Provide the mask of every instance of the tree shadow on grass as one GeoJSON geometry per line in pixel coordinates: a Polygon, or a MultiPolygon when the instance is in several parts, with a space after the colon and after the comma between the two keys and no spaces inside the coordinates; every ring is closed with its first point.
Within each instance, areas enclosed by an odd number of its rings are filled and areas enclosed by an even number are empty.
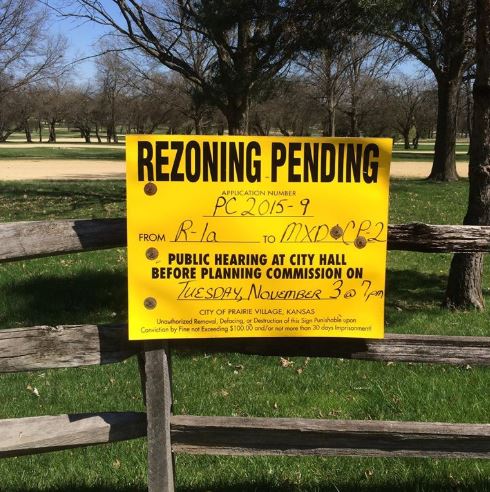
{"type": "Polygon", "coordinates": [[[21,323],[27,325],[48,325],[94,323],[118,322],[127,320],[127,282],[125,272],[97,272],[89,270],[78,272],[74,275],[48,275],[26,280],[17,280],[13,288],[6,297],[5,311],[0,314],[0,324],[4,325],[12,320],[17,324],[21,323]]]}
{"type": "Polygon", "coordinates": [[[447,281],[447,274],[428,274],[413,270],[388,270],[386,276],[386,287],[387,293],[392,301],[403,300],[410,303],[419,303],[428,304],[435,299],[439,302],[444,294],[447,281]]]}
{"type": "Polygon", "coordinates": [[[124,183],[117,183],[105,182],[105,180],[86,183],[78,181],[63,180],[65,181],[31,182],[26,182],[14,183],[8,182],[0,183],[0,193],[4,196],[13,198],[17,198],[20,190],[34,197],[62,198],[67,196],[72,197],[79,197],[80,199],[89,198],[105,201],[125,201],[125,190],[124,183]]]}
{"type": "Polygon", "coordinates": [[[386,276],[386,295],[387,319],[388,323],[396,323],[409,321],[415,312],[419,313],[424,310],[427,313],[436,311],[440,313],[440,308],[446,287],[447,279],[447,275],[428,274],[413,270],[388,270],[386,276]]]}
{"type": "Polygon", "coordinates": [[[123,181],[116,182],[112,181],[94,181],[84,182],[68,181],[26,182],[12,182],[0,183],[0,195],[3,202],[8,203],[8,209],[3,214],[0,208],[0,221],[2,214],[9,218],[9,211],[13,216],[7,220],[35,220],[53,218],[76,214],[78,210],[96,209],[105,216],[104,206],[117,204],[121,209],[125,209],[125,186],[123,181]],[[46,213],[41,212],[46,209],[46,213]]]}

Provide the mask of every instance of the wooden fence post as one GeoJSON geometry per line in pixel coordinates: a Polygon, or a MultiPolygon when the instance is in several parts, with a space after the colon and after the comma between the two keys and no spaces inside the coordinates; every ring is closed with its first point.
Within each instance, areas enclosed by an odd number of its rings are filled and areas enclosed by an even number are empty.
{"type": "Polygon", "coordinates": [[[145,342],[145,373],[146,377],[145,386],[147,417],[148,461],[148,492],[174,492],[174,470],[170,431],[170,419],[172,402],[170,356],[170,350],[168,342],[154,341],[145,342]]]}

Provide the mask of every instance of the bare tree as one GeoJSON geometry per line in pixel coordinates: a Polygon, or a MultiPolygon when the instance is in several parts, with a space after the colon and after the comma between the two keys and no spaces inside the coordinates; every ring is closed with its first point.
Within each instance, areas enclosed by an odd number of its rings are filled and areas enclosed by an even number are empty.
{"type": "MultiPolygon", "coordinates": [[[[22,129],[24,121],[24,116],[22,113],[22,96],[20,91],[10,93],[8,97],[1,98],[0,111],[0,142],[5,142],[11,134],[22,129]]],[[[0,91],[1,89],[1,83],[0,85],[0,91]]]]}
{"type": "MultiPolygon", "coordinates": [[[[472,225],[490,225],[490,56],[490,2],[486,0],[477,0],[477,34],[476,51],[477,65],[475,82],[473,88],[474,107],[473,114],[473,126],[470,150],[469,172],[470,188],[467,212],[463,224],[472,225]]],[[[483,258],[482,252],[474,254],[455,254],[451,264],[445,301],[445,306],[453,308],[475,308],[480,310],[484,308],[484,302],[482,290],[483,258]]]]}
{"type": "Polygon", "coordinates": [[[376,30],[395,42],[409,54],[417,59],[432,71],[437,82],[438,94],[437,129],[433,164],[429,179],[437,181],[450,181],[458,179],[455,160],[456,124],[460,87],[464,73],[474,62],[474,0],[407,0],[397,1],[384,0],[375,2],[373,15],[376,16],[376,9],[381,9],[389,21],[384,24],[380,23],[376,30]],[[384,25],[384,30],[378,28],[384,25]]]}
{"type": "Polygon", "coordinates": [[[313,96],[311,85],[299,77],[288,77],[277,81],[272,96],[267,98],[261,103],[255,105],[251,114],[251,128],[254,133],[263,134],[268,134],[272,128],[277,129],[285,136],[305,136],[310,135],[314,128],[320,127],[321,112],[313,96]]]}
{"type": "Polygon", "coordinates": [[[91,135],[94,124],[94,117],[95,95],[93,89],[88,85],[84,87],[75,87],[66,91],[65,95],[67,108],[66,117],[66,122],[71,128],[75,128],[79,130],[86,143],[91,143],[91,135]]]}
{"type": "Polygon", "coordinates": [[[92,21],[112,28],[119,40],[118,45],[124,44],[137,49],[178,73],[198,87],[215,106],[219,108],[227,120],[230,134],[244,132],[246,116],[250,101],[256,91],[282,71],[304,42],[308,34],[320,20],[325,37],[335,37],[337,31],[344,27],[346,12],[353,3],[347,0],[320,2],[321,8],[306,0],[264,0],[249,2],[233,0],[202,0],[194,2],[182,0],[149,1],[144,2],[115,0],[102,1],[94,0],[76,0],[67,14],[92,21]],[[196,54],[193,50],[199,45],[203,50],[202,62],[195,65],[196,54]],[[199,43],[189,43],[190,36],[199,36],[199,43]],[[324,16],[325,9],[330,9],[331,15],[324,16]]]}
{"type": "Polygon", "coordinates": [[[416,132],[415,139],[412,141],[414,149],[418,148],[420,138],[433,139],[437,124],[437,90],[432,83],[429,83],[422,93],[423,104],[417,105],[415,110],[416,132]]]}
{"type": "Polygon", "coordinates": [[[19,92],[19,112],[22,128],[19,129],[24,131],[27,144],[33,142],[32,135],[32,127],[35,123],[35,119],[38,103],[35,89],[30,85],[27,86],[20,88],[15,92],[19,92]]]}
{"type": "MultiPolygon", "coordinates": [[[[465,77],[462,84],[461,93],[460,97],[463,103],[462,112],[460,124],[460,130],[469,138],[471,138],[472,128],[473,106],[472,87],[474,80],[474,74],[468,73],[465,77]]],[[[469,155],[469,149],[468,152],[469,155]]]]}
{"type": "Polygon", "coordinates": [[[129,85],[128,81],[130,69],[127,63],[117,51],[108,51],[97,60],[97,81],[105,119],[106,134],[107,142],[118,143],[117,128],[117,124],[121,119],[120,113],[123,107],[121,103],[129,85]]]}
{"type": "Polygon", "coordinates": [[[360,127],[363,119],[371,113],[371,101],[377,97],[377,91],[380,86],[376,81],[387,77],[394,65],[394,60],[390,46],[383,40],[374,36],[357,35],[350,37],[347,49],[346,82],[347,88],[341,110],[348,116],[350,124],[349,135],[355,137],[360,136],[360,127]]]}
{"type": "Polygon", "coordinates": [[[45,35],[46,29],[47,15],[36,0],[0,0],[0,116],[1,120],[0,141],[4,141],[14,132],[22,129],[26,131],[26,137],[29,142],[32,138],[30,132],[29,119],[32,108],[32,92],[26,87],[36,84],[52,74],[61,70],[63,54],[63,43],[61,38],[53,39],[45,35]]]}
{"type": "Polygon", "coordinates": [[[61,38],[49,38],[46,34],[47,15],[36,0],[0,0],[0,76],[3,82],[0,88],[0,95],[13,91],[27,84],[37,82],[52,74],[53,70],[61,70],[65,41],[61,38]]]}
{"type": "Polygon", "coordinates": [[[319,104],[325,112],[322,131],[323,136],[336,136],[336,118],[339,105],[341,99],[347,89],[348,60],[347,51],[348,42],[341,36],[339,41],[312,53],[305,54],[300,58],[299,62],[309,76],[309,80],[314,89],[314,96],[319,104]]]}
{"type": "MultiPolygon", "coordinates": [[[[192,122],[194,132],[197,134],[204,134],[212,132],[216,125],[217,115],[217,110],[200,88],[190,83],[185,79],[179,76],[174,78],[171,93],[172,95],[170,100],[174,108],[186,119],[192,122]]],[[[248,128],[244,129],[248,134],[248,128]]]]}
{"type": "Polygon", "coordinates": [[[393,118],[395,129],[402,135],[404,142],[404,148],[409,149],[411,144],[410,137],[412,131],[415,130],[416,134],[413,140],[414,149],[418,143],[418,136],[420,132],[418,117],[427,100],[427,91],[424,83],[417,79],[404,76],[399,79],[391,88],[390,95],[393,101],[391,108],[394,113],[393,118]]]}
{"type": "Polygon", "coordinates": [[[67,98],[66,96],[69,90],[69,80],[63,76],[51,77],[43,86],[44,90],[43,105],[42,113],[43,119],[48,125],[48,142],[55,143],[57,139],[56,130],[57,125],[66,119],[68,108],[67,98]]]}

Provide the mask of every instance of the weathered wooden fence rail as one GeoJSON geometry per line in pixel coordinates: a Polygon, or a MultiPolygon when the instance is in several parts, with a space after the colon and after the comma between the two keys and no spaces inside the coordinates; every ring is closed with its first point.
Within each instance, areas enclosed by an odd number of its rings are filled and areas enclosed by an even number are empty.
{"type": "MultiPolygon", "coordinates": [[[[295,339],[294,345],[289,338],[262,339],[258,338],[176,340],[172,342],[172,348],[178,350],[212,353],[227,352],[261,355],[331,357],[350,359],[381,361],[438,363],[456,365],[490,365],[490,337],[447,336],[387,334],[384,339],[372,340],[341,338],[313,338],[295,339]]],[[[55,368],[77,367],[120,362],[143,351],[143,343],[127,341],[127,326],[66,325],[57,327],[45,326],[0,330],[0,373],[40,370],[55,368]]]]}
{"type": "MultiPolygon", "coordinates": [[[[39,326],[0,330],[0,373],[115,363],[137,354],[146,371],[143,375],[147,408],[146,414],[134,412],[47,416],[0,420],[0,458],[72,448],[149,436],[149,487],[152,491],[173,490],[172,452],[234,455],[238,454],[392,456],[457,457],[490,458],[490,424],[463,424],[406,422],[178,416],[171,415],[171,390],[169,362],[170,350],[218,352],[237,352],[262,355],[339,357],[352,359],[440,363],[458,365],[490,365],[490,337],[411,335],[387,334],[384,340],[334,339],[244,339],[180,340],[170,342],[128,342],[126,326],[67,325],[63,326],[39,326]]],[[[0,224],[0,262],[123,246],[126,242],[126,224],[124,219],[25,222],[0,224]]],[[[388,249],[426,252],[490,252],[490,227],[416,224],[389,225],[388,249]]]]}
{"type": "MultiPolygon", "coordinates": [[[[126,245],[126,219],[113,219],[40,221],[0,223],[0,261],[10,261],[77,252],[118,247],[126,245]]],[[[388,248],[394,250],[402,250],[424,252],[490,252],[490,226],[431,225],[420,223],[410,224],[388,225],[388,248]]]]}
{"type": "MultiPolygon", "coordinates": [[[[273,455],[362,456],[488,458],[490,434],[489,424],[456,424],[413,422],[326,420],[316,419],[264,418],[178,416],[170,416],[169,423],[172,452],[217,455],[273,455]]],[[[134,412],[119,413],[79,414],[8,419],[0,420],[0,458],[55,451],[132,439],[147,436],[146,414],[134,412]]],[[[157,459],[156,466],[164,462],[163,454],[156,454],[157,459]]],[[[161,409],[158,416],[163,419],[161,409]]]]}

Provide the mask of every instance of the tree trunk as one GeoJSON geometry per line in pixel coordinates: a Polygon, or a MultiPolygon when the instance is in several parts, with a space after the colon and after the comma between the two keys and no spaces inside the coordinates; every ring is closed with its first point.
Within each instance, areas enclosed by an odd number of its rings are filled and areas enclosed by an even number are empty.
{"type": "Polygon", "coordinates": [[[239,108],[235,107],[231,107],[226,110],[225,116],[227,120],[228,130],[229,135],[239,135],[244,134],[245,112],[239,108]]]}
{"type": "Polygon", "coordinates": [[[26,142],[28,143],[32,143],[32,136],[30,127],[28,121],[25,121],[24,128],[26,138],[26,142]]]}
{"type": "MultiPolygon", "coordinates": [[[[468,88],[466,91],[466,96],[467,102],[466,100],[467,109],[466,114],[467,136],[471,141],[472,129],[473,107],[473,102],[471,96],[470,90],[468,88]]],[[[467,154],[469,155],[470,153],[470,149],[468,148],[467,154]]],[[[468,82],[465,83],[468,84],[468,82]]]]}
{"type": "MultiPolygon", "coordinates": [[[[470,184],[468,208],[463,224],[474,225],[490,225],[490,58],[488,54],[490,50],[490,2],[486,0],[477,0],[477,34],[476,53],[477,65],[475,82],[473,88],[473,115],[472,136],[470,148],[469,177],[470,184]]],[[[478,309],[484,309],[484,301],[482,291],[483,254],[456,254],[452,260],[444,304],[446,307],[466,309],[472,307],[478,309]]]]}
{"type": "Polygon", "coordinates": [[[458,108],[458,104],[459,84],[457,80],[438,80],[438,107],[436,137],[433,165],[428,179],[436,181],[454,181],[458,180],[458,176],[456,168],[455,152],[456,144],[456,123],[458,108]]]}
{"type": "Polygon", "coordinates": [[[417,128],[415,136],[412,142],[413,146],[414,149],[418,149],[420,135],[417,128]]]}
{"type": "Polygon", "coordinates": [[[202,133],[202,128],[201,124],[202,118],[201,116],[196,116],[193,118],[194,124],[195,135],[201,135],[202,133]]]}
{"type": "Polygon", "coordinates": [[[43,139],[42,130],[43,130],[43,126],[41,120],[39,120],[38,123],[39,138],[39,142],[42,143],[43,139]]]}
{"type": "Polygon", "coordinates": [[[348,136],[355,137],[360,137],[359,120],[359,98],[357,92],[357,85],[351,88],[350,107],[348,112],[350,125],[350,135],[348,136]]]}
{"type": "Polygon", "coordinates": [[[95,132],[98,143],[102,143],[102,140],[99,133],[99,126],[97,122],[95,125],[95,132]]]}
{"type": "Polygon", "coordinates": [[[327,115],[325,121],[324,127],[322,135],[326,137],[335,137],[336,129],[336,109],[333,103],[329,101],[328,108],[326,109],[327,115]]]}
{"type": "Polygon", "coordinates": [[[475,308],[481,310],[484,308],[484,302],[482,290],[483,253],[459,253],[454,255],[451,263],[444,303],[445,307],[453,309],[462,309],[475,308]]]}
{"type": "Polygon", "coordinates": [[[335,137],[336,135],[336,111],[335,107],[331,107],[329,113],[330,137],[335,137]]]}
{"type": "Polygon", "coordinates": [[[349,112],[350,124],[350,136],[353,137],[358,137],[360,136],[359,125],[357,107],[352,107],[350,113],[349,112]]]}
{"type": "Polygon", "coordinates": [[[49,135],[48,142],[51,143],[55,143],[56,141],[56,136],[55,121],[51,121],[49,124],[49,135]]]}
{"type": "Polygon", "coordinates": [[[409,134],[410,130],[409,129],[403,131],[404,144],[404,148],[405,150],[409,150],[410,148],[410,141],[409,134]]]}

